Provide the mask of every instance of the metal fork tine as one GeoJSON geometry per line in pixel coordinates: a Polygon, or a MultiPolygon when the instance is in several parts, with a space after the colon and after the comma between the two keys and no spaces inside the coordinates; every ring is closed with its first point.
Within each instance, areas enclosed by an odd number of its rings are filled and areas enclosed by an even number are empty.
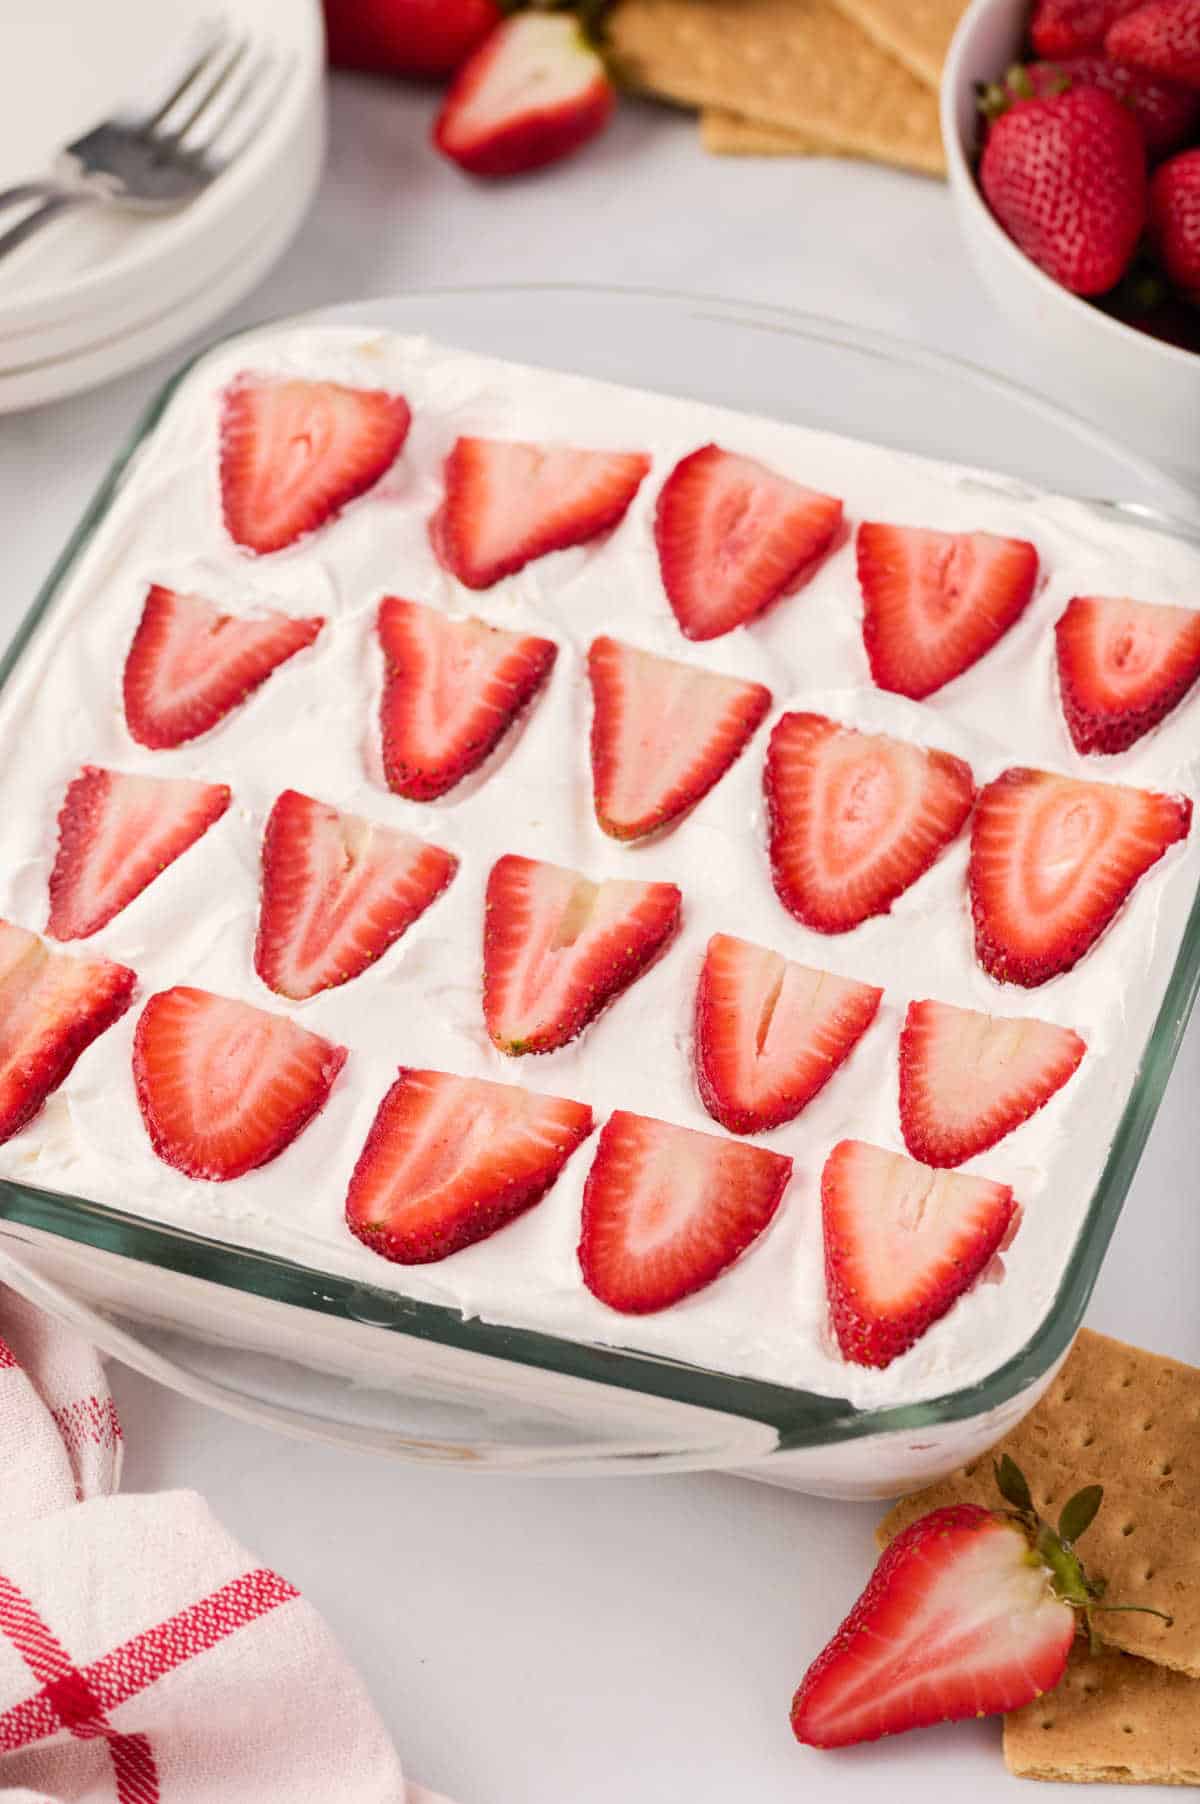
{"type": "Polygon", "coordinates": [[[164,142],[179,145],[187,135],[206,113],[244,59],[250,47],[248,38],[243,37],[237,41],[233,49],[204,91],[195,102],[191,110],[178,125],[170,123],[167,131],[157,134],[164,142]]]}
{"type": "Polygon", "coordinates": [[[188,68],[154,111],[136,122],[137,129],[147,134],[153,132],[222,51],[228,40],[228,33],[224,27],[188,68]]]}
{"type": "Polygon", "coordinates": [[[270,51],[263,49],[245,72],[205,137],[188,145],[189,154],[208,158],[217,150],[219,142],[243,115],[256,90],[260,89],[274,61],[270,51]]]}
{"type": "MultiPolygon", "coordinates": [[[[251,111],[243,128],[232,141],[222,145],[220,153],[223,165],[230,163],[242,154],[266,123],[283,89],[295,66],[295,57],[291,55],[279,60],[267,54],[263,61],[263,74],[273,65],[275,74],[262,88],[259,102],[251,111]]],[[[234,116],[232,111],[221,128],[221,135],[234,124],[234,116]]]]}

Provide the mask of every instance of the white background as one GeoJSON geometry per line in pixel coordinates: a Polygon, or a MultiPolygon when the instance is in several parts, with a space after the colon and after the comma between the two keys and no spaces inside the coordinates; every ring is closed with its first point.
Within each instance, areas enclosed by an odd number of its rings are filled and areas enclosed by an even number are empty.
{"type": "MultiPolygon", "coordinates": [[[[1012,1798],[995,1723],[970,1723],[832,1757],[796,1748],[786,1723],[790,1691],[867,1577],[876,1508],[824,1503],[732,1479],[508,1480],[413,1468],[270,1437],[186,1403],[125,1371],[114,1376],[128,1443],[126,1488],[198,1487],[239,1539],[300,1586],[326,1615],[367,1680],[411,1775],[468,1804],[790,1804],[805,1795],[855,1804],[889,1787],[893,1798],[928,1804],[1012,1798]]],[[[684,118],[628,103],[607,136],[571,164],[503,188],[472,185],[426,148],[432,100],[404,90],[341,77],[334,84],[330,162],[316,208],[288,257],[221,329],[330,302],[426,285],[544,279],[666,286],[800,307],[888,330],[1024,377],[1022,348],[963,262],[946,190],[938,183],[844,162],[710,160],[684,118]]],[[[1200,1031],[1192,1028],[1088,1314],[1091,1325],[1200,1363],[1200,1204],[1195,1117],[1200,1085],[1200,1031]]],[[[4,521],[0,635],[13,630],[117,446],[168,369],[161,363],[84,397],[0,422],[0,521],[4,521]]]]}

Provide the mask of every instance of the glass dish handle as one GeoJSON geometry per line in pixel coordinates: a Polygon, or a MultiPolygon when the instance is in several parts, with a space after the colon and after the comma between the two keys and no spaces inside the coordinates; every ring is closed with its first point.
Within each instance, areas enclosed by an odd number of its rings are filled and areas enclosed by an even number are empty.
{"type": "Polygon", "coordinates": [[[384,1452],[401,1458],[493,1471],[594,1473],[638,1470],[660,1472],[744,1467],[761,1460],[777,1447],[777,1431],[760,1422],[609,1385],[570,1379],[493,1359],[471,1361],[471,1388],[461,1378],[421,1374],[402,1390],[372,1386],[271,1353],[256,1353],[218,1339],[100,1309],[9,1250],[0,1253],[0,1282],[77,1331],[109,1356],[173,1390],[243,1420],[308,1439],[384,1452]]]}

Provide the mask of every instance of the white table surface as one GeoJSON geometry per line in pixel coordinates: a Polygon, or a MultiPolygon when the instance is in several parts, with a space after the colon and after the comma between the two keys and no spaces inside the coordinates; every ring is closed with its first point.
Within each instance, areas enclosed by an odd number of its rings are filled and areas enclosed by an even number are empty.
{"type": "MultiPolygon", "coordinates": [[[[790,1690],[867,1577],[876,1509],[817,1501],[728,1478],[504,1480],[415,1468],[272,1437],[190,1404],[125,1370],[113,1374],[128,1441],[127,1488],[197,1487],[248,1547],[299,1585],[325,1614],[363,1674],[413,1776],[465,1804],[790,1804],[803,1795],[856,1804],[885,1787],[919,1804],[1013,1798],[994,1723],[958,1725],[834,1757],[796,1748],[786,1723],[790,1690]]],[[[316,208],[290,253],[224,328],[335,301],[423,285],[541,279],[668,286],[801,307],[889,330],[1022,376],[1022,347],[963,262],[945,189],[935,183],[853,163],[707,159],[686,119],[629,103],[604,139],[571,164],[503,189],[472,185],[426,149],[430,97],[345,77],[334,83],[330,161],[316,208]]],[[[1200,1022],[1188,1037],[1089,1313],[1093,1326],[1200,1363],[1196,1103],[1200,1088],[1200,1022]]],[[[162,363],[81,398],[0,421],[0,520],[4,521],[0,633],[14,628],[117,445],[168,369],[162,363]]]]}

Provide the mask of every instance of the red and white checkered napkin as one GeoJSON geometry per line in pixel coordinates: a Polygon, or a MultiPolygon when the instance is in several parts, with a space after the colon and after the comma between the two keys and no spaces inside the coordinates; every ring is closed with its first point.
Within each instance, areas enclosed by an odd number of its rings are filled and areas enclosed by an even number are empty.
{"type": "Polygon", "coordinates": [[[406,1782],[382,1724],[322,1620],[286,1580],[261,1566],[228,1536],[194,1492],[118,1497],[122,1433],[99,1359],[76,1335],[0,1287],[0,1800],[7,1804],[375,1804],[437,1804],[406,1782]]]}

